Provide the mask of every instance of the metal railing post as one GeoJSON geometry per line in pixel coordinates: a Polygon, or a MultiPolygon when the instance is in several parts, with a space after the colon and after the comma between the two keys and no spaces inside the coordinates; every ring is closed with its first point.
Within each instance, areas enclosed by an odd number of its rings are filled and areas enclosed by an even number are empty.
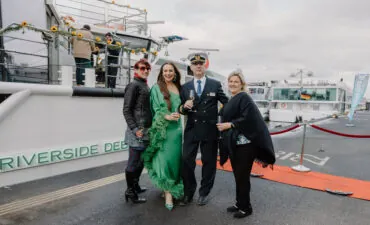
{"type": "Polygon", "coordinates": [[[109,87],[108,86],[108,54],[109,56],[108,51],[108,47],[109,46],[105,45],[105,88],[109,87]]]}
{"type": "Polygon", "coordinates": [[[305,145],[306,129],[307,124],[306,121],[303,124],[303,130],[302,145],[301,150],[300,161],[299,165],[293,166],[292,169],[299,172],[309,172],[310,170],[309,168],[304,166],[303,163],[304,151],[305,145]]]}

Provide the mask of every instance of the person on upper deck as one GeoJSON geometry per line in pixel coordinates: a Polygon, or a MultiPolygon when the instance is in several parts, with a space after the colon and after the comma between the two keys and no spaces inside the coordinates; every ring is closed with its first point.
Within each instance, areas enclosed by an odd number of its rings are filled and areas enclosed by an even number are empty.
{"type": "MultiPolygon", "coordinates": [[[[107,47],[108,51],[108,57],[107,61],[108,69],[107,73],[108,77],[106,82],[107,82],[108,89],[109,88],[115,88],[116,86],[116,78],[118,70],[117,64],[118,66],[119,60],[120,48],[109,46],[107,47]],[[116,64],[114,65],[109,65],[111,64],[116,64]]],[[[114,41],[113,35],[110,33],[106,33],[105,36],[106,41],[108,42],[108,41],[113,45],[115,45],[117,43],[115,39],[114,41]]]]}
{"type": "MultiPolygon", "coordinates": [[[[71,40],[72,47],[76,65],[76,82],[77,86],[84,85],[84,79],[83,73],[85,72],[85,68],[91,68],[91,60],[92,52],[95,51],[95,43],[92,41],[88,41],[77,38],[79,37],[74,36],[71,40]]],[[[84,25],[82,29],[78,30],[77,33],[82,34],[82,37],[88,39],[93,39],[93,35],[90,31],[90,26],[88,25],[84,25]]]]}
{"type": "Polygon", "coordinates": [[[228,86],[231,96],[230,101],[224,106],[220,112],[222,119],[222,123],[217,124],[218,129],[222,132],[222,136],[220,148],[220,164],[223,165],[229,157],[232,166],[236,184],[236,204],[227,208],[227,212],[233,212],[235,218],[242,218],[252,214],[252,207],[250,201],[250,174],[254,160],[261,161],[264,167],[275,164],[275,155],[273,145],[269,131],[260,113],[258,108],[251,97],[245,91],[245,87],[246,83],[241,72],[237,71],[230,74],[228,78],[228,86]]]}

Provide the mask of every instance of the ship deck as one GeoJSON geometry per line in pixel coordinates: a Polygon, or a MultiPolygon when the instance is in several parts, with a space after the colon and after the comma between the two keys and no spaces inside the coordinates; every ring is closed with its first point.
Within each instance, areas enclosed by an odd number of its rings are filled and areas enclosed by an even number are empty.
{"type": "MultiPolygon", "coordinates": [[[[124,202],[123,193],[126,186],[123,174],[126,160],[119,163],[12,186],[0,188],[0,224],[34,225],[73,224],[83,225],[102,224],[106,225],[123,224],[148,224],[152,225],[167,224],[189,225],[220,224],[269,224],[284,225],[288,224],[297,225],[321,224],[329,225],[340,224],[363,225],[370,224],[370,205],[368,201],[345,196],[333,195],[326,192],[303,188],[296,185],[289,185],[267,179],[251,178],[252,187],[251,196],[254,214],[247,218],[236,220],[230,214],[226,213],[226,207],[233,204],[235,188],[233,173],[218,169],[214,188],[211,193],[211,201],[205,206],[198,206],[194,203],[185,207],[177,207],[170,213],[164,206],[164,201],[160,196],[160,191],[152,186],[147,175],[142,175],[141,184],[150,188],[144,195],[148,200],[146,204],[136,205],[124,202]]],[[[366,181],[370,181],[369,146],[369,139],[362,139],[348,138],[321,132],[307,126],[304,165],[313,171],[317,172],[366,181]]],[[[273,136],[274,143],[277,155],[277,165],[288,168],[299,163],[297,155],[301,150],[302,127],[292,132],[273,136]]],[[[355,116],[355,127],[345,127],[348,120],[344,117],[322,121],[314,123],[322,127],[344,133],[357,134],[370,134],[370,112],[358,112],[355,116]]],[[[201,167],[197,165],[196,172],[199,182],[201,167]]],[[[307,179],[310,179],[310,173],[306,173],[307,179]]]]}

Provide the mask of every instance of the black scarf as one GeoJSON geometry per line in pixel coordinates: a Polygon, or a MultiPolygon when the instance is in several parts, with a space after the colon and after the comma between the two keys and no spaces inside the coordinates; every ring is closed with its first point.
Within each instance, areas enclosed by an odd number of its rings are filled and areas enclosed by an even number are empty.
{"type": "Polygon", "coordinates": [[[222,132],[222,141],[220,141],[220,163],[221,165],[226,162],[230,155],[231,157],[236,146],[237,138],[239,134],[243,134],[246,138],[250,140],[252,145],[257,149],[256,155],[256,159],[264,163],[273,165],[276,162],[274,148],[269,131],[257,107],[251,97],[246,92],[242,92],[232,97],[220,112],[224,122],[232,122],[236,127],[222,132]]]}

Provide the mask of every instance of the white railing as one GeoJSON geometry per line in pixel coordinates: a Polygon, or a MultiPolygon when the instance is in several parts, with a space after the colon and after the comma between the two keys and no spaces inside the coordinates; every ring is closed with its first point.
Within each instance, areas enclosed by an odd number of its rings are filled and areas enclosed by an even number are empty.
{"type": "Polygon", "coordinates": [[[86,24],[94,25],[99,27],[110,28],[130,33],[137,33],[135,34],[147,33],[147,13],[145,9],[136,8],[129,5],[124,5],[113,3],[116,1],[92,0],[54,0],[54,6],[61,17],[69,19],[72,24],[78,28],[86,24]]]}

